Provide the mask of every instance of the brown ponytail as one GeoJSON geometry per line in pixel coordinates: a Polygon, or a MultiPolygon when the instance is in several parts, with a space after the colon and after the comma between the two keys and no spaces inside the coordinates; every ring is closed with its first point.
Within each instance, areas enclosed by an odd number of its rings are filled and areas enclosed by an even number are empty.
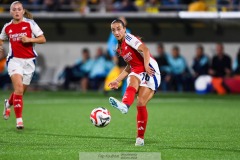
{"type": "Polygon", "coordinates": [[[26,8],[25,10],[24,17],[29,19],[33,19],[33,16],[31,12],[29,12],[26,8]]]}

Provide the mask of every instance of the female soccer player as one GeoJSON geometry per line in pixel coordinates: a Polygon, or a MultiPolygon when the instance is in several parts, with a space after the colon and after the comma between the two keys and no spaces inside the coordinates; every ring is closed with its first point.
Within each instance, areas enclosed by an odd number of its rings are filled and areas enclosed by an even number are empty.
{"type": "Polygon", "coordinates": [[[144,135],[146,128],[148,117],[147,109],[146,106],[148,102],[153,96],[155,92],[159,86],[161,81],[159,68],[157,62],[152,58],[148,49],[145,45],[140,39],[129,33],[126,33],[126,29],[123,22],[118,19],[111,22],[111,28],[112,32],[118,41],[118,47],[116,51],[127,63],[127,66],[117,78],[109,84],[109,87],[113,89],[117,89],[120,81],[121,81],[128,76],[128,85],[125,93],[123,97],[121,102],[111,96],[109,99],[110,104],[115,108],[119,110],[124,114],[126,114],[129,108],[133,103],[136,93],[138,93],[137,104],[137,136],[135,146],[144,146],[144,135]]]}
{"type": "Polygon", "coordinates": [[[43,32],[36,23],[32,19],[32,15],[28,11],[24,9],[22,3],[19,1],[14,1],[10,7],[10,13],[13,18],[10,22],[5,24],[0,35],[0,54],[2,54],[3,45],[3,41],[9,39],[9,51],[7,61],[8,72],[12,82],[14,90],[9,99],[5,100],[4,107],[3,115],[4,119],[8,119],[10,115],[10,106],[13,105],[16,117],[16,129],[23,129],[24,127],[22,118],[23,100],[23,95],[31,81],[35,68],[35,58],[37,57],[37,53],[34,49],[34,43],[42,44],[46,42],[43,32]]]}

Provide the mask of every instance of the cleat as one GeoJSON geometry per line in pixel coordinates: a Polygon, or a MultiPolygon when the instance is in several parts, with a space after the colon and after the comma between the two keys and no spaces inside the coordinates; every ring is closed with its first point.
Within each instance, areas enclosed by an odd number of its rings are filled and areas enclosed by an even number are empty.
{"type": "Polygon", "coordinates": [[[128,112],[128,108],[126,104],[123,103],[112,97],[109,98],[109,103],[115,108],[121,111],[122,114],[126,114],[128,112]]]}
{"type": "Polygon", "coordinates": [[[10,108],[6,107],[8,106],[6,105],[8,100],[6,99],[5,98],[4,104],[3,117],[5,120],[8,120],[10,116],[10,112],[11,112],[10,108]]]}
{"type": "Polygon", "coordinates": [[[16,126],[17,130],[18,128],[19,130],[24,129],[24,127],[23,122],[18,122],[16,126]]]}
{"type": "Polygon", "coordinates": [[[138,137],[136,140],[135,146],[144,146],[144,139],[138,137]]]}

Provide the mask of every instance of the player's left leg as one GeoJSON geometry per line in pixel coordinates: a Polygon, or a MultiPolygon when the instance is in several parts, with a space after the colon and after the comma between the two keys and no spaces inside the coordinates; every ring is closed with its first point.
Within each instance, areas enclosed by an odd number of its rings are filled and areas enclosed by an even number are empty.
{"type": "Polygon", "coordinates": [[[149,100],[153,97],[154,93],[155,92],[151,89],[150,88],[141,86],[139,89],[139,91],[137,103],[137,137],[136,141],[135,146],[143,146],[144,144],[144,136],[146,129],[148,118],[148,114],[146,106],[149,100]]]}
{"type": "Polygon", "coordinates": [[[24,88],[22,80],[22,75],[18,74],[13,74],[11,77],[12,82],[13,84],[14,92],[13,99],[13,103],[16,119],[17,123],[16,121],[16,127],[17,129],[21,129],[25,128],[23,126],[22,114],[23,104],[23,98],[24,88]]]}
{"type": "MultiPolygon", "coordinates": [[[[11,107],[13,104],[13,102],[14,92],[12,92],[9,98],[10,99],[6,99],[5,98],[4,103],[3,118],[6,120],[8,120],[10,116],[11,111],[11,107]]],[[[28,86],[24,85],[24,92],[23,95],[26,91],[27,87],[28,86]]]]}

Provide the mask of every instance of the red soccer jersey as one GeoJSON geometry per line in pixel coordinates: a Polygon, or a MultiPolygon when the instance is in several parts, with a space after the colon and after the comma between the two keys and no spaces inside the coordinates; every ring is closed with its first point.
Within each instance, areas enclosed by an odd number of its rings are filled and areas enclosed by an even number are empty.
{"type": "MultiPolygon", "coordinates": [[[[126,62],[130,64],[131,68],[131,72],[139,73],[144,72],[145,72],[144,61],[142,53],[141,53],[137,51],[138,47],[142,44],[141,40],[140,40],[131,34],[127,32],[125,38],[120,47],[121,47],[121,52],[120,54],[126,62]]],[[[154,60],[150,54],[150,64],[152,60],[154,60]]]]}
{"type": "Polygon", "coordinates": [[[37,37],[43,34],[42,30],[39,27],[34,21],[30,19],[24,18],[23,21],[17,24],[13,24],[13,22],[12,21],[4,25],[0,37],[0,39],[5,40],[9,39],[9,51],[8,55],[13,57],[22,58],[32,58],[37,56],[37,54],[35,50],[34,49],[34,44],[32,43],[22,43],[22,42],[20,38],[21,36],[25,36],[30,38],[37,37]]]}

